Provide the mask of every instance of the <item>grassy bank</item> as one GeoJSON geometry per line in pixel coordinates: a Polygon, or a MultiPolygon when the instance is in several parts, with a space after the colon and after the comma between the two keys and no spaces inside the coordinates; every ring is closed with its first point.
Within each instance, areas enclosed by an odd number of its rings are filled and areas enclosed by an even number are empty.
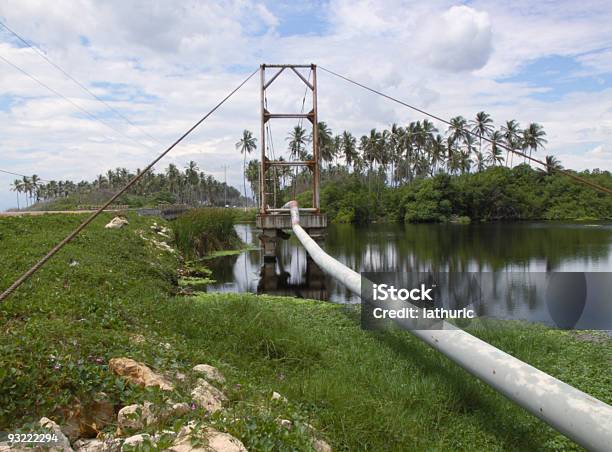
{"type": "MultiPolygon", "coordinates": [[[[207,417],[197,409],[163,426],[172,429],[191,419],[201,419],[239,437],[250,450],[307,450],[310,445],[302,428],[287,432],[276,423],[277,418],[291,419],[299,426],[313,424],[336,450],[572,450],[576,446],[481,383],[407,333],[371,333],[360,330],[353,313],[327,303],[261,296],[213,294],[178,298],[176,277],[180,259],[152,242],[161,238],[149,229],[153,220],[129,215],[130,225],[117,231],[102,228],[111,217],[105,214],[0,307],[0,430],[10,430],[46,415],[62,422],[66,407],[78,400],[84,405],[97,392],[105,392],[117,408],[136,401],[163,397],[157,392],[131,386],[108,372],[108,360],[125,355],[148,363],[154,370],[168,374],[185,373],[195,364],[206,363],[218,366],[227,376],[228,407],[225,413],[207,417]],[[287,396],[289,403],[270,402],[272,390],[287,396]]],[[[609,340],[592,341],[570,334],[512,322],[507,328],[475,332],[483,339],[611,404],[612,384],[609,373],[611,346],[609,340]]],[[[51,215],[38,217],[0,218],[0,286],[4,287],[83,219],[78,216],[51,215]]],[[[190,401],[187,383],[178,383],[172,397],[175,402],[190,401]]]]}
{"type": "Polygon", "coordinates": [[[172,223],[172,228],[174,232],[174,239],[177,247],[184,256],[191,258],[202,258],[214,252],[235,248],[239,248],[243,245],[234,228],[236,220],[233,210],[222,208],[203,208],[191,210],[183,214],[172,223]]]}

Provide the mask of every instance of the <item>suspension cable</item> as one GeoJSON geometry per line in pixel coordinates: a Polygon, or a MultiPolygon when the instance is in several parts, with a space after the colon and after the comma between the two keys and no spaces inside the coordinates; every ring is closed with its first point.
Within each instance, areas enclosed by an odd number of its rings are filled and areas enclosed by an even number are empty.
{"type": "Polygon", "coordinates": [[[9,296],[48,261],[52,257],[83,230],[87,226],[113,202],[123,194],[137,182],[160,160],[166,155],[185,138],[220,107],[258,72],[259,67],[245,79],[190,128],[149,164],[138,174],[133,177],[126,185],[114,195],[102,206],[82,223],[72,232],[50,250],[47,254],[16,280],[3,292],[0,295],[0,302],[4,300],[9,296]]]}
{"type": "Polygon", "coordinates": [[[152,147],[133,138],[127,135],[107,122],[101,119],[69,98],[31,74],[22,68],[1,55],[0,54],[0,59],[35,82],[62,99],[69,103],[75,108],[93,120],[98,122],[104,125],[118,134],[129,140],[134,142],[141,146],[149,148],[152,147]]]}
{"type": "MultiPolygon", "coordinates": [[[[562,169],[556,167],[503,144],[504,143],[495,143],[487,137],[463,128],[464,132],[495,145],[508,151],[546,167],[551,170],[565,175],[583,184],[600,191],[612,195],[612,189],[595,183],[576,175],[569,171],[562,169]]],[[[436,115],[430,113],[384,93],[337,73],[322,66],[317,67],[328,73],[360,87],[366,90],[381,96],[387,99],[425,115],[450,126],[452,126],[451,122],[436,115]]]]}
{"type": "MultiPolygon", "coordinates": [[[[12,175],[17,176],[28,178],[30,178],[33,176],[29,176],[22,174],[13,172],[1,169],[0,168],[0,172],[12,175]]],[[[52,182],[49,180],[40,178],[37,180],[44,182],[52,182]]]]}

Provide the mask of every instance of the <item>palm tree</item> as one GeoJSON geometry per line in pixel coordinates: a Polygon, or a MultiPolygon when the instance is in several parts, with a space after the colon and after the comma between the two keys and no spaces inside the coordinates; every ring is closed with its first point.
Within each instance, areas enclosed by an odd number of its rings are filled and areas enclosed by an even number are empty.
{"type": "Polygon", "coordinates": [[[497,130],[490,135],[490,143],[489,152],[486,157],[486,161],[492,165],[495,166],[503,161],[502,152],[499,145],[503,143],[504,137],[501,131],[497,130]]]}
{"type": "Polygon", "coordinates": [[[25,195],[26,193],[26,206],[29,206],[28,199],[32,200],[31,199],[32,191],[33,190],[32,185],[30,178],[26,176],[22,176],[22,184],[23,188],[22,189],[24,193],[25,195]]]}
{"type": "Polygon", "coordinates": [[[291,158],[295,160],[304,158],[306,153],[305,150],[306,145],[309,141],[309,137],[308,137],[304,128],[300,126],[295,126],[293,130],[290,133],[287,138],[291,158]]]}
{"type": "Polygon", "coordinates": [[[470,156],[475,153],[476,149],[474,143],[474,139],[472,134],[466,134],[463,140],[464,140],[465,147],[464,150],[460,153],[461,169],[462,172],[470,172],[473,161],[470,156]]]}
{"type": "Polygon", "coordinates": [[[431,176],[435,175],[440,163],[444,162],[444,157],[446,153],[446,148],[445,141],[441,135],[437,134],[431,141],[428,149],[431,161],[431,176]]]}
{"type": "Polygon", "coordinates": [[[320,157],[323,162],[331,162],[335,155],[335,150],[333,144],[332,132],[325,122],[318,122],[317,125],[318,145],[319,153],[320,157]]]}
{"type": "Polygon", "coordinates": [[[199,175],[198,173],[199,169],[195,161],[190,161],[185,168],[185,179],[187,183],[189,190],[189,202],[192,206],[194,203],[194,193],[196,189],[199,182],[199,175]]]}
{"type": "Polygon", "coordinates": [[[475,120],[469,121],[472,126],[471,132],[479,136],[479,152],[483,153],[482,152],[482,140],[483,136],[488,137],[493,130],[492,120],[489,114],[485,113],[483,110],[477,113],[475,120]]]}
{"type": "Polygon", "coordinates": [[[36,202],[38,202],[40,198],[38,190],[39,190],[39,186],[40,178],[35,174],[31,176],[31,178],[32,190],[34,194],[36,202]]]}
{"type": "Polygon", "coordinates": [[[555,171],[564,169],[560,162],[555,156],[551,155],[546,155],[545,158],[546,168],[544,169],[539,169],[539,171],[543,172],[549,175],[553,174],[555,171]]]}
{"type": "Polygon", "coordinates": [[[486,160],[484,155],[480,151],[476,151],[475,154],[476,160],[476,164],[477,172],[481,172],[484,171],[485,167],[486,160]]]}
{"type": "MultiPolygon", "coordinates": [[[[501,128],[503,134],[506,145],[512,150],[514,150],[521,147],[521,137],[520,135],[521,131],[519,123],[515,120],[506,121],[506,125],[501,128]]],[[[506,166],[512,165],[512,156],[508,165],[508,155],[510,151],[507,150],[506,159],[506,166]]],[[[514,153],[513,151],[512,155],[513,157],[514,153]]]]}
{"type": "Polygon", "coordinates": [[[240,150],[240,153],[243,154],[243,181],[245,201],[245,211],[247,207],[246,179],[246,156],[256,149],[256,139],[253,135],[251,131],[244,129],[242,137],[235,145],[236,149],[240,150]]]}
{"type": "Polygon", "coordinates": [[[11,190],[16,192],[17,204],[17,209],[20,210],[19,198],[19,194],[23,191],[23,184],[22,180],[16,179],[15,179],[12,185],[12,186],[11,190]]]}
{"type": "Polygon", "coordinates": [[[532,152],[537,152],[538,149],[543,148],[547,141],[544,137],[546,136],[546,132],[543,130],[542,126],[536,123],[530,123],[528,127],[523,132],[523,149],[525,150],[529,149],[529,156],[531,159],[532,152]]]}
{"type": "Polygon", "coordinates": [[[260,172],[260,164],[258,160],[250,160],[246,168],[245,175],[251,186],[251,189],[255,197],[257,204],[259,204],[259,194],[257,188],[260,172]]]}
{"type": "Polygon", "coordinates": [[[345,161],[348,166],[352,166],[357,158],[358,157],[356,145],[356,139],[349,131],[343,131],[341,138],[341,151],[344,157],[345,161]]]}

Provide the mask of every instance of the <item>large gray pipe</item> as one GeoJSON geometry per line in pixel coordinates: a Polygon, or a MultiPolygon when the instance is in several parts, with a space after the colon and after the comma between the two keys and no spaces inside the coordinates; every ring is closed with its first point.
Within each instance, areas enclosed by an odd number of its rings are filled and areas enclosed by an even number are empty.
{"type": "MultiPolygon", "coordinates": [[[[471,335],[445,321],[442,330],[410,330],[411,333],[442,353],[457,364],[560,432],[589,450],[608,451],[612,450],[612,407],[605,403],[557,379],[471,335]]],[[[361,297],[361,276],[324,252],[299,224],[299,209],[296,201],[292,201],[286,205],[290,208],[293,232],[312,258],[320,268],[355,294],[361,297]]]]}

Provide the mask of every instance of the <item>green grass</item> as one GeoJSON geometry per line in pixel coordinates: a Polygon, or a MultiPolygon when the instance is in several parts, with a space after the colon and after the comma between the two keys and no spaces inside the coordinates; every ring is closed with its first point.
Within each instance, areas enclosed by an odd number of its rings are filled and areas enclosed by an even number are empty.
{"type": "MultiPolygon", "coordinates": [[[[336,450],[574,450],[577,446],[510,402],[407,333],[403,332],[362,332],[353,312],[327,303],[264,296],[207,294],[194,297],[176,297],[178,258],[140,239],[136,230],[155,236],[148,228],[152,220],[129,215],[130,225],[117,231],[102,228],[111,215],[102,216],[0,307],[0,430],[13,430],[45,415],[61,421],[62,409],[77,398],[84,404],[97,392],[105,391],[117,407],[145,399],[161,400],[159,392],[132,387],[110,374],[106,363],[112,357],[127,356],[146,362],[158,372],[187,372],[194,364],[207,363],[218,366],[229,380],[225,390],[231,402],[227,411],[206,419],[198,409],[181,419],[172,419],[163,427],[173,429],[190,419],[198,419],[238,436],[250,450],[308,450],[307,424],[313,424],[336,450]],[[278,417],[293,420],[297,427],[290,432],[277,425],[278,417]],[[289,398],[289,404],[270,402],[271,391],[277,391],[289,398]],[[147,338],[142,344],[129,339],[136,334],[147,338]]],[[[612,352],[610,340],[584,341],[578,335],[513,322],[502,328],[478,330],[476,334],[500,348],[606,402],[612,403],[612,383],[609,371],[612,352]]],[[[84,218],[79,216],[50,215],[38,217],[0,218],[0,287],[4,287],[84,218]]],[[[191,376],[171,395],[175,402],[188,401],[191,376]]]]}

